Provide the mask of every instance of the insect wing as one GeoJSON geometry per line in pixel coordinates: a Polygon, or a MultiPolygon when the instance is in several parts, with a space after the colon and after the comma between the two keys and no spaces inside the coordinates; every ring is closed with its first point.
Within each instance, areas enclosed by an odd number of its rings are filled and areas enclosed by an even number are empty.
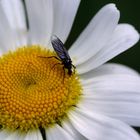
{"type": "Polygon", "coordinates": [[[65,47],[64,46],[64,45],[61,40],[57,37],[56,36],[52,36],[51,41],[53,47],[55,51],[59,57],[59,58],[63,60],[63,59],[67,59],[71,60],[71,59],[65,47]]]}

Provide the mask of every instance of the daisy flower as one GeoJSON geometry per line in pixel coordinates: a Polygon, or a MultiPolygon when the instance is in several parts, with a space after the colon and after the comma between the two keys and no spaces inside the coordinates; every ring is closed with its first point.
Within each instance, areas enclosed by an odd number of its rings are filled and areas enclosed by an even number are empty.
{"type": "Polygon", "coordinates": [[[76,71],[70,75],[67,70],[63,66],[60,61],[51,56],[58,57],[54,51],[50,42],[52,34],[58,36],[64,44],[69,34],[80,0],[52,0],[25,0],[25,2],[20,0],[1,0],[0,3],[0,87],[0,140],[140,140],[139,135],[129,126],[140,126],[140,111],[139,107],[140,103],[140,78],[138,73],[131,69],[119,64],[103,64],[134,45],[139,39],[139,35],[132,25],[126,24],[118,24],[120,14],[114,4],[109,4],[105,6],[98,12],[68,51],[73,63],[76,67],[76,71]]]}

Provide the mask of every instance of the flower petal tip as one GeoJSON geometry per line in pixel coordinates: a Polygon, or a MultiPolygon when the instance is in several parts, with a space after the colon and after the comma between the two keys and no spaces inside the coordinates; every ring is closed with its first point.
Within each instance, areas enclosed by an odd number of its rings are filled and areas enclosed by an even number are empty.
{"type": "Polygon", "coordinates": [[[119,11],[114,3],[110,3],[106,5],[103,7],[104,10],[114,15],[114,17],[118,17],[118,21],[120,17],[120,11],[119,11]]]}
{"type": "Polygon", "coordinates": [[[135,27],[129,24],[124,24],[127,32],[129,32],[128,35],[129,35],[128,39],[130,42],[130,39],[133,43],[133,45],[137,43],[138,42],[140,38],[140,34],[135,28],[135,27]]]}
{"type": "Polygon", "coordinates": [[[112,10],[110,11],[114,11],[117,12],[115,11],[119,12],[119,11],[116,6],[116,4],[112,3],[108,3],[110,4],[105,5],[106,8],[112,10]]]}

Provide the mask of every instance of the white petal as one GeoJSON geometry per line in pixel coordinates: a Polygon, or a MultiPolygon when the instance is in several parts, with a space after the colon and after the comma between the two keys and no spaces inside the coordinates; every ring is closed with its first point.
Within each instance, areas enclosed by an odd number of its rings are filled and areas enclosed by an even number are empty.
{"type": "Polygon", "coordinates": [[[75,16],[80,2],[80,0],[67,0],[69,1],[64,0],[58,1],[60,0],[54,0],[53,3],[54,3],[53,7],[54,11],[53,10],[54,14],[54,21],[53,32],[52,34],[56,35],[63,41],[61,42],[65,42],[70,32],[74,19],[75,16]]]}
{"type": "Polygon", "coordinates": [[[139,83],[140,85],[140,78],[139,76],[129,75],[120,74],[114,75],[115,74],[111,74],[109,75],[105,75],[91,78],[87,80],[81,81],[83,85],[84,88],[89,89],[95,91],[97,89],[101,89],[105,90],[106,89],[122,91],[130,91],[139,92],[140,90],[139,83]]]}
{"type": "Polygon", "coordinates": [[[9,0],[11,1],[7,0],[2,0],[4,1],[1,1],[2,6],[7,18],[9,22],[11,27],[15,29],[24,29],[26,28],[26,24],[24,11],[22,2],[18,0],[9,0]]]}
{"type": "Polygon", "coordinates": [[[101,65],[101,66],[86,73],[80,75],[81,78],[84,79],[89,79],[95,77],[106,75],[115,74],[115,75],[118,74],[133,75],[137,75],[135,76],[139,75],[139,73],[128,67],[120,64],[110,63],[106,63],[108,64],[101,65]]]}
{"type": "Polygon", "coordinates": [[[2,54],[7,52],[7,51],[15,49],[16,45],[15,47],[15,39],[8,23],[8,20],[7,20],[3,10],[2,11],[2,6],[0,2],[0,22],[1,20],[0,25],[0,53],[2,54]]]}
{"type": "Polygon", "coordinates": [[[5,12],[9,22],[10,26],[15,29],[26,29],[26,24],[24,11],[22,2],[18,0],[9,0],[11,1],[7,0],[3,0],[5,1],[1,1],[2,6],[4,11],[5,12]]]}
{"type": "Polygon", "coordinates": [[[96,77],[94,78],[83,82],[84,86],[84,90],[83,101],[79,105],[80,108],[85,108],[91,111],[94,110],[115,118],[119,119],[126,122],[127,123],[134,126],[140,126],[140,117],[139,119],[140,113],[140,107],[139,109],[140,103],[140,78],[139,76],[131,75],[107,75],[105,76],[96,77]]]}
{"type": "Polygon", "coordinates": [[[5,0],[1,1],[2,6],[7,18],[11,28],[16,38],[16,45],[19,46],[24,45],[26,44],[26,40],[27,30],[26,25],[25,14],[22,1],[18,0],[5,0]]]}
{"type": "Polygon", "coordinates": [[[66,131],[72,135],[75,140],[88,140],[83,136],[74,128],[69,120],[67,120],[63,122],[62,126],[66,131]]]}
{"type": "Polygon", "coordinates": [[[84,62],[97,53],[108,41],[111,37],[111,35],[116,27],[118,23],[119,17],[119,12],[115,6],[114,4],[109,4],[105,6],[104,6],[91,21],[87,27],[80,36],[76,42],[72,46],[69,51],[71,57],[74,57],[76,60],[76,65],[80,64],[84,62]]]}
{"type": "Polygon", "coordinates": [[[3,130],[0,130],[0,138],[3,140],[5,140],[11,133],[7,131],[3,130]]]}
{"type": "Polygon", "coordinates": [[[27,11],[29,20],[29,43],[36,44],[48,45],[52,31],[53,21],[53,9],[52,0],[26,0],[27,11]]]}
{"type": "MultiPolygon", "coordinates": [[[[16,131],[14,132],[9,134],[9,136],[5,139],[1,139],[4,140],[24,140],[24,134],[19,132],[20,131],[16,131]]],[[[0,138],[1,138],[1,137],[0,136],[0,138]]]]}
{"type": "Polygon", "coordinates": [[[46,130],[47,140],[74,140],[74,138],[66,131],[61,127],[59,125],[55,125],[55,127],[53,127],[48,130],[49,129],[46,130]]]}
{"type": "Polygon", "coordinates": [[[139,39],[139,35],[137,31],[130,25],[126,24],[119,24],[115,30],[114,34],[112,36],[111,40],[106,44],[105,45],[99,52],[86,62],[78,66],[77,67],[79,74],[84,73],[93,69],[99,66],[116,56],[122,52],[133,46],[139,39]]]}
{"type": "Polygon", "coordinates": [[[37,131],[29,131],[26,135],[24,139],[25,140],[43,140],[41,134],[39,130],[35,130],[37,131]]]}
{"type": "Polygon", "coordinates": [[[131,128],[127,125],[120,121],[113,119],[109,118],[105,116],[83,110],[83,111],[76,109],[76,110],[70,113],[69,117],[73,125],[77,130],[78,131],[83,135],[90,140],[104,140],[102,139],[109,140],[139,140],[140,138],[138,134],[131,128]]]}

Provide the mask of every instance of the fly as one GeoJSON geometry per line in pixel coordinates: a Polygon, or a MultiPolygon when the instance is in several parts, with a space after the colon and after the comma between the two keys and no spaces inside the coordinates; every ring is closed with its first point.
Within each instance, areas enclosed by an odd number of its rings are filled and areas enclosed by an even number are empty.
{"type": "Polygon", "coordinates": [[[51,37],[51,42],[54,49],[58,57],[54,56],[44,57],[46,56],[38,56],[41,58],[54,58],[62,62],[63,63],[57,63],[52,67],[53,69],[56,65],[60,64],[63,65],[64,73],[66,68],[68,71],[68,75],[69,75],[71,76],[73,72],[72,68],[73,70],[74,68],[74,73],[76,68],[72,63],[72,61],[68,53],[68,52],[64,46],[64,45],[60,39],[56,36],[55,35],[51,37]]]}
{"type": "Polygon", "coordinates": [[[72,61],[68,53],[68,52],[64,46],[64,45],[60,39],[56,36],[55,35],[51,37],[51,42],[54,49],[56,53],[59,58],[55,57],[57,59],[61,61],[63,66],[63,70],[65,67],[68,71],[68,74],[71,75],[72,75],[72,68],[74,68],[74,71],[76,67],[72,64],[72,61]]]}

